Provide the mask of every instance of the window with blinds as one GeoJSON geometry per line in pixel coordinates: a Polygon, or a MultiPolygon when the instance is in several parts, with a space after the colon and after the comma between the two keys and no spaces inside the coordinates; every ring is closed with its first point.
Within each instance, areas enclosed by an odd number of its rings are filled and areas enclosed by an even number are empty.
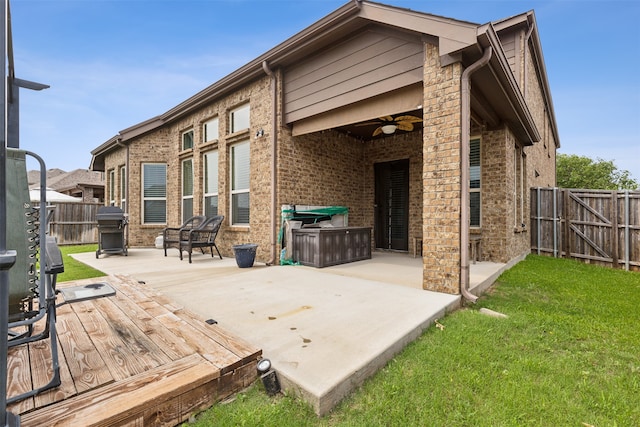
{"type": "Polygon", "coordinates": [[[231,110],[230,115],[231,133],[238,132],[242,130],[249,129],[250,123],[250,110],[248,103],[231,110]]]}
{"type": "Polygon", "coordinates": [[[233,225],[249,225],[250,215],[250,145],[248,140],[243,142],[235,144],[231,147],[231,202],[231,216],[233,225]]]}
{"type": "Polygon", "coordinates": [[[182,150],[186,150],[194,148],[193,147],[194,132],[192,128],[191,130],[182,133],[182,150]]]}
{"type": "Polygon", "coordinates": [[[214,117],[203,124],[203,142],[205,143],[211,141],[217,140],[219,136],[219,122],[218,117],[214,117]]]}
{"type": "Polygon", "coordinates": [[[147,163],[142,165],[143,199],[143,213],[142,215],[144,224],[166,224],[166,164],[147,163]]]}
{"type": "Polygon", "coordinates": [[[109,203],[110,206],[115,206],[115,170],[111,168],[108,173],[109,203]]]}
{"type": "Polygon", "coordinates": [[[207,217],[215,216],[218,215],[218,165],[219,157],[218,150],[214,150],[204,154],[204,201],[203,199],[204,207],[204,212],[207,217]]]}
{"type": "Polygon", "coordinates": [[[469,163],[470,170],[469,172],[470,218],[470,227],[480,227],[481,223],[481,163],[480,138],[475,138],[470,140],[469,163]]]}
{"type": "Polygon", "coordinates": [[[193,164],[192,159],[187,159],[182,161],[182,215],[183,223],[187,219],[193,216],[193,193],[194,187],[193,164]]]}
{"type": "Polygon", "coordinates": [[[120,206],[123,211],[123,212],[127,212],[126,205],[126,187],[127,183],[126,178],[126,166],[121,166],[120,169],[120,206]]]}

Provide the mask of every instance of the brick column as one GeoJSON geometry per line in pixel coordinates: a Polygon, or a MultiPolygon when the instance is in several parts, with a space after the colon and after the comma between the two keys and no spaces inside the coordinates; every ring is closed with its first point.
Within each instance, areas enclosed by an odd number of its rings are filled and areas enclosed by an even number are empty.
{"type": "Polygon", "coordinates": [[[460,139],[461,125],[460,102],[460,81],[462,70],[459,62],[441,68],[437,47],[429,44],[425,44],[424,87],[424,98],[423,109],[424,115],[423,146],[423,289],[454,294],[459,294],[460,272],[460,199],[461,195],[460,178],[460,139]]]}

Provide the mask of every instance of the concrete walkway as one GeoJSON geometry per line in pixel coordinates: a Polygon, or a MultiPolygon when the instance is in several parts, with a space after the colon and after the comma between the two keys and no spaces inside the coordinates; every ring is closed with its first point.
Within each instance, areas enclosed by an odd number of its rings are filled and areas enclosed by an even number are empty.
{"type": "MultiPolygon", "coordinates": [[[[270,359],[284,389],[299,395],[310,402],[319,415],[327,413],[343,398],[379,369],[437,319],[461,305],[459,296],[421,290],[422,262],[405,254],[375,252],[371,260],[320,269],[301,266],[266,266],[257,263],[253,268],[239,269],[232,258],[212,259],[210,255],[194,254],[192,265],[186,260],[180,261],[175,248],[165,258],[161,249],[134,249],[126,257],[118,255],[95,257],[95,253],[77,254],[76,259],[108,274],[125,274],[156,288],[177,303],[207,319],[214,319],[223,327],[261,348],[264,356],[270,359]]],[[[471,266],[471,286],[488,287],[505,268],[505,264],[479,263],[471,266]]]]}

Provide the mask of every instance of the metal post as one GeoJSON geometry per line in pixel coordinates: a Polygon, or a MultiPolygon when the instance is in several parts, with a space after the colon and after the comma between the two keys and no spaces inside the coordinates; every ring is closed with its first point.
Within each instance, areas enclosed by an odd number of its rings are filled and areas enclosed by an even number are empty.
{"type": "Polygon", "coordinates": [[[553,251],[554,257],[558,258],[557,251],[557,244],[558,240],[557,227],[558,220],[557,211],[557,187],[554,187],[553,190],[553,251]]]}
{"type": "Polygon", "coordinates": [[[541,202],[540,198],[541,194],[541,188],[537,186],[537,242],[537,254],[540,255],[541,253],[541,202]]]}
{"type": "Polygon", "coordinates": [[[6,179],[6,153],[8,129],[7,122],[7,57],[8,51],[7,47],[8,35],[8,0],[2,0],[2,5],[0,13],[1,26],[0,43],[0,49],[3,63],[0,75],[0,93],[3,101],[0,116],[0,139],[2,147],[0,149],[0,305],[0,423],[4,426],[20,426],[20,417],[7,411],[7,387],[8,367],[7,362],[8,340],[9,283],[9,270],[15,263],[17,254],[15,250],[7,250],[7,208],[6,204],[7,200],[6,190],[7,186],[6,179]]]}
{"type": "Polygon", "coordinates": [[[624,234],[625,238],[625,245],[624,243],[625,251],[625,270],[629,272],[630,266],[630,235],[629,237],[630,231],[630,205],[629,190],[625,190],[625,200],[624,205],[625,213],[624,218],[625,224],[624,226],[625,230],[624,234]]]}

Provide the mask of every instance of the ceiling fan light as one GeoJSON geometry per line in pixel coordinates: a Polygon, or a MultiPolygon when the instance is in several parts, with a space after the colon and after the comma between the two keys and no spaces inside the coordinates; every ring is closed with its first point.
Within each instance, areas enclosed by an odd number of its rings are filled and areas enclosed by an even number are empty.
{"type": "Polygon", "coordinates": [[[389,124],[381,127],[383,133],[388,135],[389,134],[393,134],[396,130],[397,126],[394,124],[389,124]]]}

